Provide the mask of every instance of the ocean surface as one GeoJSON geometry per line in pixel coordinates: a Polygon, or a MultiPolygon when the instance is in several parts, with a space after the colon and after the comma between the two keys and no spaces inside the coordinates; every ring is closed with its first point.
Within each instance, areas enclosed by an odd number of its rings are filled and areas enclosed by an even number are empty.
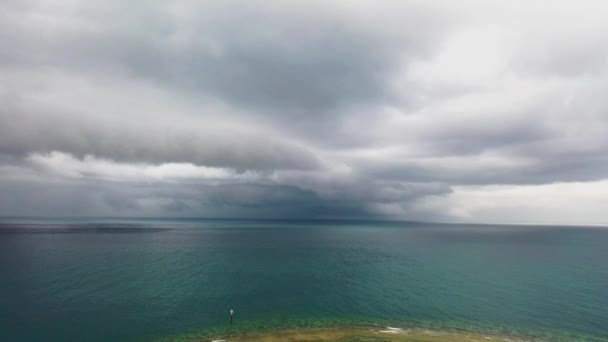
{"type": "Polygon", "coordinates": [[[284,221],[137,219],[0,219],[0,341],[142,341],[179,336],[229,328],[228,310],[235,309],[234,329],[258,329],[330,324],[415,325],[491,331],[509,334],[529,334],[554,339],[608,341],[608,228],[587,227],[423,224],[419,223],[340,221],[284,221]]]}

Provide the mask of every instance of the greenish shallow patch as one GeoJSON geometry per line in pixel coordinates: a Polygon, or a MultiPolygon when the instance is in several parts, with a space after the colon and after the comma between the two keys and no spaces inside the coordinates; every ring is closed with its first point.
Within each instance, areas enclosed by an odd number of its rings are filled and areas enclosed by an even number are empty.
{"type": "MultiPolygon", "coordinates": [[[[243,337],[257,341],[273,341],[279,336],[285,336],[298,335],[292,341],[338,341],[342,342],[353,341],[397,341],[466,341],[455,337],[473,335],[471,341],[475,340],[475,336],[484,338],[484,336],[493,336],[505,341],[555,341],[572,342],[579,341],[604,342],[608,340],[600,337],[572,333],[555,329],[534,330],[471,322],[420,320],[388,320],[357,317],[313,317],[285,319],[258,320],[226,326],[202,329],[180,335],[159,338],[159,341],[168,341],[183,342],[220,340],[245,341],[243,337]],[[421,333],[406,336],[389,334],[365,334],[366,331],[378,332],[390,326],[421,333]],[[337,339],[323,339],[319,334],[320,330],[324,334],[325,332],[334,332],[337,339]],[[433,339],[419,339],[433,332],[441,335],[433,339]],[[309,334],[311,339],[298,339],[309,334]]],[[[335,336],[330,333],[327,336],[335,336]]]]}

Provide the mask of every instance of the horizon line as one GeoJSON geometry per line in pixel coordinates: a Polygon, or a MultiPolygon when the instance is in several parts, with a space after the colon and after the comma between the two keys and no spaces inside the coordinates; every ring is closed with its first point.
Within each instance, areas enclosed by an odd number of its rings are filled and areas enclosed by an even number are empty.
{"type": "Polygon", "coordinates": [[[190,216],[186,217],[172,216],[76,216],[68,215],[46,216],[48,215],[16,216],[0,215],[0,220],[13,219],[114,219],[137,220],[214,220],[237,221],[343,221],[376,222],[406,223],[425,224],[464,225],[488,225],[511,226],[549,226],[572,227],[599,227],[608,228],[608,223],[558,223],[552,222],[547,223],[543,222],[477,222],[455,221],[429,221],[398,219],[366,218],[282,218],[275,217],[273,218],[217,217],[206,217],[190,216]]]}

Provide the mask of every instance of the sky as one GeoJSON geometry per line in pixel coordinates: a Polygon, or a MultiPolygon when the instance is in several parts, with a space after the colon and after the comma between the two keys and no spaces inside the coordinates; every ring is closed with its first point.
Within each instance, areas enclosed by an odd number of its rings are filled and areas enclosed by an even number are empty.
{"type": "Polygon", "coordinates": [[[606,1],[516,0],[324,1],[168,1],[0,0],[0,216],[143,216],[269,218],[342,218],[428,221],[575,224],[608,224],[608,13],[606,1]]]}

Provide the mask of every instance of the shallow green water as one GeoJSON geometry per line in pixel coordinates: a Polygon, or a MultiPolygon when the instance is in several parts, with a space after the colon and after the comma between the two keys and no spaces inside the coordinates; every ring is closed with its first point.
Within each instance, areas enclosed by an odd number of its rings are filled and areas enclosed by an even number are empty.
{"type": "Polygon", "coordinates": [[[409,324],[548,336],[570,340],[576,335],[605,341],[608,336],[608,228],[464,225],[438,225],[405,223],[330,221],[116,220],[5,220],[0,223],[0,340],[20,341],[117,340],[145,340],[228,329],[228,310],[233,307],[236,312],[233,330],[274,329],[290,326],[345,324],[409,324]]]}

